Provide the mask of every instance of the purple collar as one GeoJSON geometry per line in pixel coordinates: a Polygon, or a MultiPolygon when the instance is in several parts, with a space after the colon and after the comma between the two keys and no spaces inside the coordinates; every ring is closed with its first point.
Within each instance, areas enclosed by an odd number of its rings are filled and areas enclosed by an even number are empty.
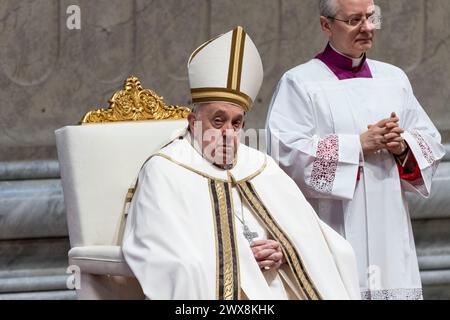
{"type": "Polygon", "coordinates": [[[352,64],[353,64],[352,60],[340,54],[333,49],[329,43],[324,51],[315,57],[320,60],[327,65],[330,70],[334,73],[339,80],[342,80],[358,78],[373,78],[372,74],[366,59],[366,54],[364,57],[359,67],[353,68],[352,64]]]}

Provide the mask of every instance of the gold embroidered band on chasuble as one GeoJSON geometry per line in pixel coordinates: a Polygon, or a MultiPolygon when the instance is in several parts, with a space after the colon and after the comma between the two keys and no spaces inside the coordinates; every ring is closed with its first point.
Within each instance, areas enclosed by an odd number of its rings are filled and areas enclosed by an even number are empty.
{"type": "Polygon", "coordinates": [[[216,241],[217,270],[216,275],[216,296],[218,300],[240,300],[240,285],[239,264],[237,242],[235,231],[235,227],[234,210],[232,202],[231,185],[225,182],[209,179],[209,185],[213,210],[216,241]]]}
{"type": "Polygon", "coordinates": [[[300,255],[297,251],[292,242],[275,220],[266,207],[257,193],[251,181],[245,180],[237,183],[239,192],[246,201],[257,218],[265,227],[274,239],[279,242],[282,248],[283,254],[290,268],[293,273],[305,300],[322,300],[322,298],[309,275],[305,267],[300,255]]]}

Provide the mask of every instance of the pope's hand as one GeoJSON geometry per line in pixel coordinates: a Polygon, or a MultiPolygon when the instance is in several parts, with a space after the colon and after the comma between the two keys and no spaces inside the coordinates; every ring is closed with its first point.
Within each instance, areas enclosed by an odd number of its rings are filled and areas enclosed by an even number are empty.
{"type": "Polygon", "coordinates": [[[284,257],[279,243],[273,240],[257,240],[251,243],[251,249],[258,264],[261,269],[265,270],[278,269],[283,263],[284,257]]]}

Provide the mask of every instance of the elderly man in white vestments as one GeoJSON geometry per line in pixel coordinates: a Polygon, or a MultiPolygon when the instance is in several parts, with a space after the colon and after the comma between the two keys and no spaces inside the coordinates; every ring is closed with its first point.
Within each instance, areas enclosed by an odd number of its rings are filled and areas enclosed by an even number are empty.
{"type": "Polygon", "coordinates": [[[189,117],[189,128],[148,160],[141,170],[129,212],[123,243],[123,253],[128,264],[140,283],[147,299],[217,299],[221,300],[254,299],[360,299],[355,255],[349,243],[319,219],[296,185],[275,163],[269,156],[239,143],[240,134],[244,126],[245,117],[258,93],[263,79],[262,62],[254,43],[240,26],[233,30],[204,44],[193,53],[189,61],[189,76],[194,106],[193,112],[189,117]]]}
{"type": "Polygon", "coordinates": [[[366,299],[423,299],[422,288],[411,223],[404,192],[413,192],[429,198],[433,176],[444,153],[440,135],[415,97],[410,83],[405,73],[397,67],[366,58],[366,53],[372,46],[376,29],[381,27],[381,10],[370,0],[320,0],[319,4],[321,13],[320,23],[329,40],[326,50],[314,59],[287,72],[282,78],[272,99],[267,124],[270,140],[269,152],[289,176],[294,179],[321,218],[347,239],[353,246],[357,257],[362,297],[366,299]]]}

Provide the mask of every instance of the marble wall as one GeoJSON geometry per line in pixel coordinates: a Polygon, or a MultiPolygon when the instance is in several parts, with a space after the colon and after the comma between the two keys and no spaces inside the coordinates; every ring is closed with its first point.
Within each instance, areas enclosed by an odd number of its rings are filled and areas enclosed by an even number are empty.
{"type": "MultiPolygon", "coordinates": [[[[270,98],[279,79],[286,70],[309,59],[323,48],[326,41],[319,28],[317,0],[50,0],[1,0],[0,8],[0,161],[40,159],[56,159],[54,130],[64,126],[77,123],[88,110],[106,105],[113,92],[121,88],[125,78],[132,74],[139,76],[144,86],[155,90],[171,104],[186,104],[190,103],[186,72],[186,63],[191,51],[210,37],[227,31],[237,24],[243,25],[254,40],[261,52],[265,68],[265,81],[254,110],[250,115],[248,126],[256,128],[263,128],[270,98]],[[81,29],[69,29],[66,22],[74,16],[67,10],[70,5],[79,5],[81,29]]],[[[378,35],[376,46],[370,56],[399,66],[408,72],[418,97],[444,136],[446,142],[450,142],[450,115],[447,104],[450,99],[450,2],[446,0],[378,0],[384,14],[384,26],[378,35]]]]}

